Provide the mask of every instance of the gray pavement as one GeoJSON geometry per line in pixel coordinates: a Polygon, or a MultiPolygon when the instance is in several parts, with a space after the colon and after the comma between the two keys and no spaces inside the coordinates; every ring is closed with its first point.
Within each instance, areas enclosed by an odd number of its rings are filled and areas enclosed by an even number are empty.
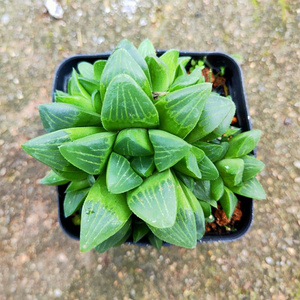
{"type": "Polygon", "coordinates": [[[299,144],[300,126],[300,5],[299,0],[243,0],[231,1],[211,0],[197,1],[161,0],[85,1],[61,0],[64,16],[60,21],[49,17],[41,0],[0,0],[0,11],[0,206],[0,300],[73,299],[149,300],[164,299],[189,300],[196,299],[213,300],[300,299],[300,148],[299,144]],[[63,233],[58,225],[55,188],[39,185],[38,181],[47,171],[46,167],[27,156],[20,148],[21,143],[43,132],[37,109],[39,104],[51,101],[52,78],[57,64],[64,58],[77,53],[95,53],[111,50],[124,36],[137,44],[147,36],[151,39],[157,48],[177,48],[183,50],[218,50],[240,56],[253,126],[264,131],[257,156],[265,162],[266,167],[259,177],[267,192],[268,200],[255,203],[255,220],[251,231],[240,240],[232,243],[199,244],[194,251],[167,246],[159,252],[153,248],[128,245],[100,254],[94,252],[80,253],[78,242],[72,240],[63,233]]]}

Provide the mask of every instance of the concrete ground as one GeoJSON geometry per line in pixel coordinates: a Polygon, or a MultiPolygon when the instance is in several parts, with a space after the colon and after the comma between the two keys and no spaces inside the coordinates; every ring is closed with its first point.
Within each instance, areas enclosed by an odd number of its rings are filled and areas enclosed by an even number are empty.
{"type": "Polygon", "coordinates": [[[65,16],[60,20],[55,20],[48,15],[41,0],[0,0],[0,165],[0,300],[72,299],[151,300],[162,299],[247,300],[266,299],[291,300],[300,299],[300,155],[299,151],[300,121],[300,70],[300,0],[206,0],[202,1],[174,0],[129,0],[97,1],[61,0],[65,16]],[[264,131],[257,155],[267,166],[259,177],[268,194],[267,201],[255,202],[255,220],[251,231],[240,240],[232,243],[200,244],[194,251],[172,247],[163,248],[160,252],[152,248],[128,245],[100,254],[94,252],[80,253],[78,243],[65,235],[58,225],[55,188],[39,185],[38,181],[49,169],[26,155],[19,147],[26,140],[40,135],[43,131],[38,115],[38,104],[50,102],[52,79],[56,67],[63,58],[79,53],[95,53],[111,50],[124,36],[137,44],[148,36],[158,48],[177,48],[183,50],[219,50],[240,56],[253,126],[264,131]]]}

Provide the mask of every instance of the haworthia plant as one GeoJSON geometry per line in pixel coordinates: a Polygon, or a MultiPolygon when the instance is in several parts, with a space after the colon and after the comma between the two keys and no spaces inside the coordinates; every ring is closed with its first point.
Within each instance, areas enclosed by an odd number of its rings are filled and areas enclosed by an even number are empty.
{"type": "MultiPolygon", "coordinates": [[[[27,153],[52,169],[40,182],[44,185],[66,185],[63,212],[66,218],[77,218],[76,224],[80,223],[80,250],[85,252],[94,248],[101,253],[112,247],[116,247],[129,240],[136,242],[147,241],[159,250],[164,242],[193,249],[205,233],[205,222],[212,222],[214,210],[221,206],[227,217],[231,218],[238,202],[245,198],[265,199],[266,195],[260,183],[255,177],[265,165],[253,156],[253,151],[262,135],[259,130],[243,132],[238,128],[230,125],[236,109],[232,98],[215,94],[211,83],[205,82],[202,72],[204,60],[200,62],[201,67],[193,68],[190,74],[187,70],[191,57],[179,55],[178,50],[169,50],[159,57],[150,41],[146,38],[137,49],[129,40],[122,40],[108,59],[91,62],[81,61],[71,73],[66,90],[54,92],[54,103],[40,105],[39,112],[46,134],[28,141],[21,146],[27,153]]],[[[218,69],[210,71],[217,73],[218,69]]]]}

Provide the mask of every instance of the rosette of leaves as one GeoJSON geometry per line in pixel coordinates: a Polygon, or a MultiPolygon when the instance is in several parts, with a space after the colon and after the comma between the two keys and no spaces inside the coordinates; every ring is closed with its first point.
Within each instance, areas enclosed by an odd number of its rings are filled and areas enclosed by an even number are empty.
{"type": "Polygon", "coordinates": [[[67,92],[56,91],[54,103],[40,105],[39,112],[46,133],[23,144],[23,150],[52,169],[40,182],[50,185],[68,185],[65,193],[64,208],[65,218],[80,211],[80,249],[85,252],[94,248],[100,252],[119,245],[131,238],[135,243],[146,237],[155,247],[160,248],[163,241],[186,248],[194,248],[205,232],[205,222],[211,215],[211,208],[220,203],[229,219],[237,203],[237,195],[259,199],[265,199],[264,191],[255,176],[264,165],[251,154],[259,139],[260,132],[255,130],[242,133],[237,129],[229,127],[236,110],[233,101],[212,92],[212,84],[204,81],[200,67],[188,74],[185,69],[191,57],[179,57],[178,50],[170,50],[158,57],[150,40],[144,40],[137,50],[128,40],[123,40],[107,60],[100,60],[93,63],[81,62],[73,72],[68,83],[67,92]]]}

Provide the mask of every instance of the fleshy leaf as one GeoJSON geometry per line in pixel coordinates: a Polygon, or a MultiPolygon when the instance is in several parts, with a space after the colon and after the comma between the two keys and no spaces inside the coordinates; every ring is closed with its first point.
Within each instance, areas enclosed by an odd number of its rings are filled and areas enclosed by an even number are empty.
{"type": "Polygon", "coordinates": [[[216,178],[218,179],[212,180],[210,182],[210,187],[211,191],[210,192],[211,198],[217,201],[221,198],[224,192],[224,185],[223,181],[221,177],[216,178]]]}
{"type": "Polygon", "coordinates": [[[198,122],[203,109],[209,95],[211,91],[211,84],[207,83],[203,83],[172,92],[168,94],[164,97],[159,100],[155,105],[159,113],[160,117],[160,129],[167,131],[180,137],[184,138],[191,132],[198,122]]]}
{"type": "Polygon", "coordinates": [[[212,206],[216,208],[217,208],[217,203],[215,199],[212,199],[210,192],[211,188],[210,187],[210,181],[204,180],[196,180],[193,192],[197,199],[204,201],[208,203],[212,206]]]}
{"type": "Polygon", "coordinates": [[[230,189],[235,193],[246,197],[255,199],[259,200],[263,200],[266,199],[266,195],[264,190],[263,188],[257,179],[255,177],[237,186],[231,187],[230,189]]]}
{"type": "Polygon", "coordinates": [[[144,223],[143,223],[141,224],[140,224],[133,226],[133,242],[136,243],[142,239],[149,231],[149,227],[144,223]]]}
{"type": "Polygon", "coordinates": [[[160,173],[156,173],[149,177],[136,189],[127,193],[127,200],[129,208],[141,219],[153,226],[161,228],[171,227],[175,222],[177,207],[177,202],[175,192],[175,182],[170,170],[165,171],[160,173]]]}
{"type": "Polygon", "coordinates": [[[91,101],[93,108],[96,112],[97,113],[101,115],[102,107],[102,102],[100,94],[101,93],[97,90],[96,90],[92,93],[91,97],[91,101]]]}
{"type": "Polygon", "coordinates": [[[101,116],[97,113],[86,110],[84,108],[76,106],[71,104],[63,103],[50,103],[48,104],[41,104],[39,107],[39,112],[42,123],[44,128],[47,133],[67,128],[76,127],[90,126],[97,125],[101,125],[101,116]]]}
{"type": "Polygon", "coordinates": [[[94,79],[100,82],[101,77],[106,64],[106,60],[100,60],[96,61],[93,65],[93,69],[94,79]]]}
{"type": "Polygon", "coordinates": [[[103,242],[95,247],[95,250],[100,253],[103,253],[112,247],[120,241],[127,233],[131,226],[131,223],[132,221],[130,217],[128,220],[120,230],[103,242]]]}
{"type": "Polygon", "coordinates": [[[82,137],[87,136],[91,134],[97,133],[102,131],[103,129],[96,127],[83,127],[79,128],[72,128],[68,129],[60,130],[37,137],[28,141],[22,145],[23,150],[36,159],[49,166],[52,168],[57,169],[64,171],[75,171],[78,169],[73,166],[62,156],[58,148],[60,146],[64,143],[75,140],[82,137]]]}
{"type": "Polygon", "coordinates": [[[67,180],[53,171],[54,170],[50,170],[50,172],[44,177],[40,180],[40,183],[46,185],[54,186],[63,185],[69,182],[69,180],[67,180]]]}
{"type": "Polygon", "coordinates": [[[196,223],[194,213],[179,183],[175,176],[176,182],[176,194],[178,205],[177,211],[176,218],[174,225],[168,228],[157,228],[153,226],[149,225],[149,227],[154,234],[159,238],[167,242],[181,247],[190,248],[195,248],[197,242],[196,223]]]}
{"type": "Polygon", "coordinates": [[[191,152],[193,151],[189,151],[184,157],[184,158],[179,161],[178,163],[173,166],[175,170],[177,170],[183,174],[197,179],[201,179],[202,176],[198,166],[196,156],[191,152]]]}
{"type": "MultiPolygon", "coordinates": [[[[122,74],[126,74],[133,79],[134,82],[141,87],[141,88],[151,100],[152,98],[152,94],[149,82],[145,74],[141,68],[128,52],[122,48],[116,50],[109,58],[106,64],[101,77],[100,84],[100,89],[101,97],[103,100],[105,95],[108,87],[113,79],[118,75],[122,74]]],[[[143,100],[140,101],[142,104],[143,100]]],[[[126,90],[126,88],[123,89],[126,90]]]]}
{"type": "Polygon", "coordinates": [[[143,177],[148,177],[152,174],[155,169],[154,158],[152,157],[134,157],[131,162],[131,166],[135,172],[139,175],[143,177]]]}
{"type": "Polygon", "coordinates": [[[129,40],[125,39],[118,44],[118,45],[116,49],[122,48],[128,51],[128,52],[141,68],[145,74],[150,84],[151,84],[151,80],[149,71],[148,66],[144,58],[139,52],[136,48],[129,40]]]}
{"type": "Polygon", "coordinates": [[[132,226],[130,226],[126,233],[121,239],[120,241],[116,243],[113,247],[116,248],[114,247],[118,247],[125,243],[132,234],[132,226]]]}
{"type": "Polygon", "coordinates": [[[180,56],[177,61],[177,68],[180,64],[184,67],[186,67],[189,62],[191,59],[191,57],[189,56],[180,56]]]}
{"type": "Polygon", "coordinates": [[[108,130],[116,131],[128,128],[135,128],[139,127],[144,128],[156,128],[159,124],[159,118],[157,110],[149,98],[130,76],[122,74],[115,77],[111,82],[106,92],[103,104],[101,116],[104,128],[108,130]]]}
{"type": "Polygon", "coordinates": [[[193,145],[190,151],[195,155],[198,165],[202,160],[203,160],[205,156],[205,152],[198,148],[194,146],[193,145]]]}
{"type": "Polygon", "coordinates": [[[67,188],[65,192],[66,193],[70,192],[77,191],[84,189],[91,186],[90,184],[90,180],[88,178],[78,181],[74,181],[70,182],[70,183],[67,188]]]}
{"type": "Polygon", "coordinates": [[[146,129],[138,128],[132,129],[125,129],[121,131],[118,135],[114,145],[114,151],[122,155],[135,156],[148,156],[153,155],[153,148],[151,143],[149,139],[148,133],[146,129]]]}
{"type": "Polygon", "coordinates": [[[79,82],[78,79],[78,75],[75,69],[73,69],[71,78],[70,79],[68,85],[68,91],[70,95],[77,95],[82,96],[88,99],[88,100],[90,99],[90,95],[89,94],[79,82]]]}
{"type": "Polygon", "coordinates": [[[78,80],[79,82],[91,96],[92,94],[95,90],[98,91],[100,87],[99,84],[100,83],[96,80],[82,77],[78,77],[78,80]]]}
{"type": "Polygon", "coordinates": [[[171,85],[174,79],[177,67],[177,62],[179,55],[179,51],[177,50],[172,49],[167,51],[164,54],[158,58],[161,60],[167,65],[168,69],[169,86],[171,85]]]}
{"type": "Polygon", "coordinates": [[[61,153],[70,163],[89,174],[98,175],[96,174],[101,174],[105,167],[110,154],[112,150],[113,144],[115,140],[116,134],[109,132],[102,132],[82,138],[72,142],[66,143],[59,147],[61,153]]]}
{"type": "Polygon", "coordinates": [[[176,164],[179,161],[186,155],[190,148],[190,145],[185,142],[185,141],[181,139],[176,136],[161,130],[149,130],[149,136],[151,141],[154,148],[154,160],[157,170],[160,172],[169,168],[176,164]]]}
{"type": "Polygon", "coordinates": [[[205,155],[201,162],[197,164],[199,165],[198,166],[202,175],[202,180],[214,180],[218,178],[219,174],[219,173],[216,167],[215,166],[206,155],[205,155]]]}
{"type": "Polygon", "coordinates": [[[197,240],[199,240],[204,236],[205,232],[205,218],[203,210],[199,202],[194,195],[190,189],[188,188],[183,184],[181,184],[182,189],[194,213],[196,224],[197,240]]]}
{"type": "Polygon", "coordinates": [[[175,170],[176,175],[179,180],[180,180],[193,192],[195,184],[195,180],[193,178],[179,172],[175,170]]]}
{"type": "MultiPolygon", "coordinates": [[[[206,156],[213,162],[215,162],[221,159],[222,159],[223,150],[223,146],[221,144],[217,144],[202,142],[203,141],[198,141],[194,143],[193,144],[193,145],[204,151],[206,156]]],[[[227,144],[228,146],[228,143],[227,144]]]]}
{"type": "Polygon", "coordinates": [[[152,90],[155,92],[163,92],[167,90],[169,85],[169,75],[168,66],[155,55],[151,55],[153,56],[147,56],[145,59],[147,63],[150,73],[151,80],[152,86],[152,90]]]}
{"type": "Polygon", "coordinates": [[[219,201],[228,219],[230,219],[233,213],[238,202],[238,200],[237,198],[232,191],[225,187],[223,196],[221,197],[220,201],[219,201]]]}
{"type": "Polygon", "coordinates": [[[190,133],[186,138],[188,142],[192,143],[206,136],[218,127],[222,122],[228,114],[235,106],[231,99],[220,96],[216,93],[212,93],[207,100],[202,113],[200,117],[199,121],[194,129],[190,133]]]}
{"type": "Polygon", "coordinates": [[[244,169],[242,181],[246,181],[252,178],[260,172],[264,167],[265,166],[264,163],[254,157],[248,156],[244,156],[240,158],[244,161],[244,169]]]}
{"type": "Polygon", "coordinates": [[[69,217],[70,216],[80,208],[87,195],[90,190],[90,188],[86,188],[78,191],[73,191],[66,193],[63,205],[64,207],[64,214],[65,218],[69,217]]]}
{"type": "Polygon", "coordinates": [[[76,106],[80,107],[88,111],[90,111],[95,112],[95,111],[91,103],[91,101],[86,98],[82,96],[76,95],[70,95],[66,93],[60,91],[56,91],[55,94],[55,102],[72,104],[76,106]]]}
{"type": "Polygon", "coordinates": [[[81,219],[80,242],[80,247],[81,251],[85,252],[90,250],[109,238],[121,229],[130,217],[131,213],[127,205],[125,194],[116,195],[109,193],[107,189],[104,176],[100,176],[96,181],[90,191],[84,203],[82,210],[81,219]]]}
{"type": "Polygon", "coordinates": [[[155,49],[153,45],[149,39],[144,39],[140,44],[138,48],[139,53],[145,58],[147,56],[156,55],[156,53],[155,49]]]}
{"type": "Polygon", "coordinates": [[[261,131],[259,130],[253,130],[245,132],[244,132],[240,134],[233,137],[229,142],[229,148],[225,156],[226,158],[230,158],[239,157],[246,155],[252,151],[256,146],[261,136],[261,131]]]}
{"type": "Polygon", "coordinates": [[[79,181],[84,180],[88,178],[88,174],[79,169],[75,167],[73,168],[76,169],[69,172],[70,171],[65,171],[54,169],[52,170],[60,176],[64,178],[69,181],[79,181]]]}
{"type": "Polygon", "coordinates": [[[107,171],[106,175],[107,185],[109,191],[114,194],[119,194],[124,193],[137,187],[143,182],[142,178],[136,174],[132,168],[131,169],[130,163],[127,159],[120,155],[116,153],[112,152],[107,167],[107,171]]]}
{"type": "Polygon", "coordinates": [[[189,86],[194,85],[199,81],[199,79],[198,77],[186,74],[179,77],[174,81],[170,88],[170,92],[177,90],[179,90],[189,86]]]}
{"type": "Polygon", "coordinates": [[[244,162],[243,160],[238,158],[233,158],[235,159],[224,159],[216,163],[216,166],[226,186],[230,187],[235,186],[241,183],[244,169],[244,162]]]}
{"type": "Polygon", "coordinates": [[[212,211],[211,206],[210,204],[204,201],[202,201],[200,200],[199,202],[202,208],[205,218],[206,219],[207,219],[212,215],[212,211]]]}
{"type": "Polygon", "coordinates": [[[152,246],[156,248],[158,250],[160,250],[162,246],[163,241],[156,236],[151,232],[150,231],[147,235],[148,239],[152,246]]]}
{"type": "Polygon", "coordinates": [[[79,72],[82,77],[84,77],[88,79],[94,80],[93,65],[91,63],[85,62],[80,62],[77,66],[79,72]]]}

